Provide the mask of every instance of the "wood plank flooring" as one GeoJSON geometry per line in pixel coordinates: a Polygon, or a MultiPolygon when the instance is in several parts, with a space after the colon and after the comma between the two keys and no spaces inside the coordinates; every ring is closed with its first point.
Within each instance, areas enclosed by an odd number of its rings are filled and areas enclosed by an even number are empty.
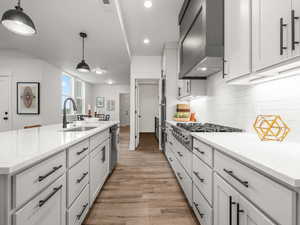
{"type": "Polygon", "coordinates": [[[129,128],[122,128],[120,136],[120,156],[117,168],[115,170],[104,186],[85,221],[83,225],[198,225],[198,224],[186,201],[184,196],[163,154],[159,151],[157,142],[152,134],[142,134],[140,144],[138,151],[128,151],[129,139],[129,128]]]}

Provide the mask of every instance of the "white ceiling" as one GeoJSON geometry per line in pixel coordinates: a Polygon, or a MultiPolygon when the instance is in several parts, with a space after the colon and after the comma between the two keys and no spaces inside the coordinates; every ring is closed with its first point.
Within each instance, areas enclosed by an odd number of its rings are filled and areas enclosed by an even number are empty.
{"type": "MultiPolygon", "coordinates": [[[[163,44],[167,41],[178,41],[178,34],[177,17],[181,6],[184,0],[152,0],[153,4],[153,8],[147,9],[143,6],[144,0],[111,0],[111,5],[108,7],[103,5],[102,0],[54,0],[48,1],[26,0],[22,0],[22,6],[24,10],[33,20],[37,28],[38,34],[33,37],[24,37],[15,35],[8,31],[2,26],[0,26],[0,49],[11,49],[18,50],[42,59],[86,81],[93,83],[105,83],[110,80],[117,84],[128,84],[130,73],[130,55],[142,55],[146,56],[155,55],[161,55],[163,44]],[[78,33],[82,31],[87,32],[88,36],[86,40],[86,60],[91,68],[100,67],[109,71],[104,75],[98,75],[94,73],[82,74],[76,72],[75,68],[78,62],[81,61],[81,40],[78,33]],[[143,40],[146,36],[152,42],[148,45],[144,45],[143,40]],[[118,12],[118,1],[120,4],[121,18],[118,12]],[[125,31],[127,37],[123,36],[125,31]]],[[[17,2],[13,0],[0,0],[0,17],[6,10],[14,7],[17,2]]]]}
{"type": "Polygon", "coordinates": [[[177,23],[178,21],[178,15],[184,0],[152,0],[153,5],[152,8],[148,9],[144,7],[144,0],[119,0],[123,12],[123,16],[131,49],[133,55],[149,56],[161,55],[163,46],[164,43],[170,41],[178,41],[179,37],[179,31],[177,23]],[[147,37],[151,40],[150,45],[145,45],[142,40],[147,37]]]}
{"type": "MultiPolygon", "coordinates": [[[[22,3],[24,10],[33,20],[37,28],[38,34],[33,37],[26,37],[18,36],[9,32],[2,26],[0,26],[0,49],[16,49],[26,53],[45,60],[75,75],[79,76],[83,79],[92,83],[103,83],[110,80],[120,84],[129,83],[130,65],[130,59],[126,47],[117,13],[114,6],[105,8],[101,0],[53,0],[49,1],[23,0],[22,3]],[[81,48],[82,42],[79,36],[80,31],[87,32],[88,36],[86,40],[86,60],[92,68],[99,67],[105,68],[109,72],[104,75],[98,75],[93,73],[85,74],[78,74],[75,69],[77,64],[81,59],[81,48]]],[[[14,7],[16,1],[10,0],[0,0],[0,16],[7,10],[14,7]]]]}

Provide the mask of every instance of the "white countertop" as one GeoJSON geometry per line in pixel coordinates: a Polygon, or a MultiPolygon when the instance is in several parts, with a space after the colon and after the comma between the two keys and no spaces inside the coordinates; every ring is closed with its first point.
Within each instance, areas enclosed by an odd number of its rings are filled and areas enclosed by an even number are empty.
{"type": "Polygon", "coordinates": [[[118,123],[117,121],[110,121],[106,122],[88,123],[83,122],[80,126],[98,127],[89,131],[77,132],[62,132],[62,124],[51,125],[38,128],[16,130],[0,133],[0,174],[11,174],[16,172],[21,169],[26,167],[63,150],[85,139],[118,123]]]}
{"type": "Polygon", "coordinates": [[[252,133],[192,133],[192,136],[210,145],[218,150],[227,154],[249,165],[250,166],[259,170],[266,174],[294,187],[300,187],[300,143],[286,142],[279,142],[261,141],[256,134],[252,133]]]}

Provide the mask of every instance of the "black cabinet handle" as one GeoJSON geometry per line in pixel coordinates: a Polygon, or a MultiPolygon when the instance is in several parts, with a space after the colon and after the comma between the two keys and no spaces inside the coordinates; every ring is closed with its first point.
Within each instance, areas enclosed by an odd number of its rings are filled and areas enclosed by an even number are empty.
{"type": "Polygon", "coordinates": [[[180,180],[184,179],[183,178],[179,172],[177,174],[180,180]]]}
{"type": "Polygon", "coordinates": [[[81,178],[77,179],[77,183],[80,183],[88,174],[88,172],[87,172],[83,173],[83,174],[81,178]]]}
{"type": "Polygon", "coordinates": [[[205,152],[200,150],[198,147],[194,147],[194,149],[198,151],[199,153],[204,155],[205,153],[205,152]]]}
{"type": "Polygon", "coordinates": [[[243,212],[245,211],[240,209],[240,206],[241,205],[237,204],[237,225],[240,225],[240,214],[243,213],[245,213],[243,212]]]}
{"type": "Polygon", "coordinates": [[[84,206],[83,204],[82,211],[76,216],[77,220],[81,220],[80,219],[88,205],[88,204],[87,202],[84,206]]]}
{"type": "Polygon", "coordinates": [[[173,161],[173,160],[170,156],[169,159],[172,163],[173,161]]]}
{"type": "Polygon", "coordinates": [[[173,146],[173,144],[170,140],[169,143],[169,144],[173,146]]]}
{"type": "Polygon", "coordinates": [[[39,201],[39,205],[37,206],[41,207],[50,199],[64,186],[62,185],[61,185],[58,187],[53,189],[53,192],[50,194],[44,199],[39,201]]]}
{"type": "Polygon", "coordinates": [[[295,20],[298,20],[299,18],[300,17],[296,17],[295,14],[295,10],[292,10],[291,13],[291,21],[292,37],[292,50],[295,50],[297,44],[299,44],[299,41],[295,41],[295,20]]]}
{"type": "Polygon", "coordinates": [[[3,120],[8,120],[8,117],[3,117],[3,120]]]}
{"type": "Polygon", "coordinates": [[[54,173],[61,168],[62,168],[62,165],[56,167],[52,167],[54,168],[46,174],[42,176],[39,176],[38,178],[39,183],[40,182],[47,178],[49,176],[54,173]]]}
{"type": "Polygon", "coordinates": [[[287,28],[287,24],[284,24],[283,19],[284,18],[280,18],[280,55],[283,55],[284,52],[282,52],[288,48],[284,46],[283,43],[283,30],[286,26],[287,28]]]}
{"type": "Polygon", "coordinates": [[[204,181],[204,179],[200,177],[198,172],[194,171],[193,172],[198,179],[203,183],[204,181]]]}
{"type": "Polygon", "coordinates": [[[194,202],[193,203],[201,218],[203,218],[205,214],[201,213],[199,208],[199,204],[198,204],[194,202]]]}
{"type": "Polygon", "coordinates": [[[233,202],[232,197],[231,195],[229,198],[229,225],[232,225],[232,206],[236,204],[237,203],[233,202]]]}
{"type": "Polygon", "coordinates": [[[102,162],[105,162],[106,158],[105,146],[104,146],[101,151],[102,151],[102,162]]]}
{"type": "Polygon", "coordinates": [[[183,154],[181,152],[177,152],[180,157],[183,157],[183,154]]]}
{"type": "Polygon", "coordinates": [[[248,181],[244,181],[239,178],[235,175],[234,175],[233,171],[228,170],[224,169],[225,172],[240,183],[244,186],[248,188],[249,186],[249,182],[248,181]]]}
{"type": "Polygon", "coordinates": [[[88,150],[88,147],[86,147],[81,150],[82,151],[77,152],[77,155],[81,155],[83,153],[88,150]]]}

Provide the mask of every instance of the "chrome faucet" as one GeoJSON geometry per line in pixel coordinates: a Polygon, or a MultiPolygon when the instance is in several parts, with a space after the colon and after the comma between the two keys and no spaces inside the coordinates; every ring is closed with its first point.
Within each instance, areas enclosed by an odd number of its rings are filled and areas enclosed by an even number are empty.
{"type": "Polygon", "coordinates": [[[63,106],[63,128],[67,128],[67,123],[68,125],[66,114],[66,105],[68,101],[71,101],[73,105],[73,110],[76,111],[77,111],[77,107],[75,102],[73,98],[69,98],[65,99],[63,106]]]}

